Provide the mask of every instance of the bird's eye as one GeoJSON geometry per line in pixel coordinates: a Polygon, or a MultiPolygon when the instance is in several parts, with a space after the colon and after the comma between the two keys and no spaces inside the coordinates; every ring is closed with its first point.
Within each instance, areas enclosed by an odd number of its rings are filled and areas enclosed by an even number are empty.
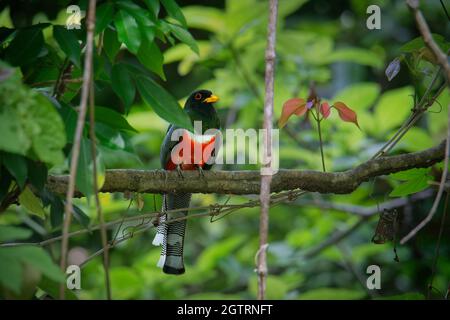
{"type": "Polygon", "coordinates": [[[198,94],[195,94],[194,98],[197,100],[199,100],[203,97],[202,96],[200,93],[196,93],[198,94]]]}

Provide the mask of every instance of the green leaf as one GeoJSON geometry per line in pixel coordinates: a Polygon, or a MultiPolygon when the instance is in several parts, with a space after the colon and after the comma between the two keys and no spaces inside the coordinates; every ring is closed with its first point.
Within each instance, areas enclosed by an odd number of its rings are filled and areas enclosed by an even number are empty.
{"type": "Polygon", "coordinates": [[[141,46],[138,52],[137,56],[140,62],[147,68],[151,71],[157,74],[164,80],[166,80],[163,68],[163,62],[164,58],[160,50],[155,42],[149,42],[145,41],[141,46]]]}
{"type": "MultiPolygon", "coordinates": [[[[419,36],[408,42],[403,45],[400,49],[401,52],[412,52],[417,51],[425,47],[426,46],[421,36],[419,36]]],[[[433,32],[432,37],[436,43],[440,46],[443,51],[445,52],[450,49],[450,42],[447,42],[443,36],[439,34],[434,34],[433,32]]]]}
{"type": "Polygon", "coordinates": [[[89,216],[85,215],[87,214],[77,206],[75,205],[73,205],[73,212],[72,212],[74,217],[80,224],[81,225],[86,228],[89,229],[90,220],[89,216]]]}
{"type": "Polygon", "coordinates": [[[419,178],[410,180],[395,187],[389,195],[391,197],[402,197],[419,192],[425,189],[429,186],[427,181],[431,181],[429,177],[424,176],[419,178]]]}
{"type": "Polygon", "coordinates": [[[191,28],[206,30],[215,33],[219,33],[224,30],[225,26],[225,21],[223,12],[219,9],[213,7],[199,6],[188,6],[183,8],[183,12],[185,16],[187,21],[187,25],[191,28]]]}
{"type": "Polygon", "coordinates": [[[43,208],[41,200],[27,187],[26,187],[23,192],[19,195],[19,203],[24,207],[31,213],[36,215],[42,219],[46,218],[45,217],[45,212],[43,208]]]}
{"type": "Polygon", "coordinates": [[[115,17],[114,21],[116,26],[119,41],[123,42],[127,46],[128,50],[137,55],[137,53],[141,44],[141,34],[137,23],[134,17],[130,15],[130,14],[123,10],[119,10],[115,17]]]}
{"type": "Polygon", "coordinates": [[[38,58],[44,49],[44,39],[41,27],[34,26],[32,27],[18,30],[16,35],[9,45],[5,51],[5,58],[11,65],[16,66],[20,66],[29,64],[38,58]]]}
{"type": "Polygon", "coordinates": [[[92,162],[90,140],[83,137],[80,142],[80,148],[79,153],[78,166],[76,176],[76,186],[79,191],[89,199],[94,193],[93,188],[93,180],[92,167],[91,160],[92,162]]]}
{"type": "Polygon", "coordinates": [[[220,260],[230,255],[244,240],[244,235],[237,235],[226,239],[209,246],[205,249],[199,257],[196,264],[198,268],[204,272],[208,272],[216,267],[220,260]]]}
{"type": "Polygon", "coordinates": [[[139,92],[146,104],[153,108],[154,111],[162,118],[168,122],[189,130],[193,130],[192,124],[190,118],[178,104],[176,100],[171,95],[155,82],[151,78],[140,75],[136,79],[137,87],[139,92]]]}
{"type": "Polygon", "coordinates": [[[377,83],[367,82],[364,82],[351,85],[338,92],[336,96],[331,101],[344,101],[348,105],[352,106],[355,111],[365,110],[372,106],[378,97],[380,92],[380,87],[377,83]]]}
{"type": "Polygon", "coordinates": [[[119,64],[114,65],[112,69],[111,77],[112,87],[114,91],[120,98],[123,102],[127,110],[130,107],[134,100],[136,92],[136,89],[133,81],[130,76],[129,71],[124,64],[119,64]]]}
{"type": "Polygon", "coordinates": [[[187,26],[186,20],[181,10],[177,4],[174,0],[161,0],[161,2],[164,7],[169,15],[170,16],[179,22],[185,27],[187,26]]]}
{"type": "Polygon", "coordinates": [[[0,248],[0,284],[9,289],[13,291],[14,293],[19,294],[21,290],[22,278],[22,273],[23,267],[21,261],[11,254],[11,248],[0,248]]]}
{"type": "Polygon", "coordinates": [[[132,127],[125,118],[119,113],[109,108],[99,106],[95,106],[95,117],[98,122],[104,123],[110,126],[115,129],[129,131],[137,132],[137,130],[132,127]]]}
{"type": "Polygon", "coordinates": [[[81,48],[75,33],[73,30],[69,30],[62,26],[53,26],[53,35],[58,44],[62,50],[73,63],[74,63],[79,69],[81,65],[80,60],[81,52],[81,48]]]}
{"type": "Polygon", "coordinates": [[[34,246],[20,246],[22,247],[10,248],[4,248],[14,250],[14,256],[21,260],[23,262],[28,263],[33,267],[37,269],[42,272],[42,274],[55,281],[62,282],[66,279],[64,275],[56,264],[52,260],[46,251],[42,248],[34,246]]]}
{"type": "Polygon", "coordinates": [[[405,121],[410,113],[413,105],[413,90],[410,86],[392,90],[383,93],[378,103],[375,108],[375,119],[378,132],[383,133],[395,128],[405,121]]]}
{"type": "Polygon", "coordinates": [[[401,147],[405,149],[406,151],[410,152],[414,152],[421,151],[428,148],[432,147],[434,145],[433,140],[431,136],[428,132],[421,128],[417,127],[413,127],[407,132],[400,142],[401,147]]]}
{"type": "Polygon", "coordinates": [[[400,172],[390,175],[391,178],[398,180],[406,180],[406,182],[400,184],[393,189],[389,196],[394,197],[400,197],[419,192],[425,189],[429,186],[427,182],[434,179],[430,174],[430,168],[422,168],[418,169],[416,168],[414,169],[408,170],[400,172]]]}
{"type": "Polygon", "coordinates": [[[112,287],[112,291],[116,299],[130,299],[137,298],[142,287],[142,279],[132,270],[126,267],[115,267],[110,269],[110,274],[112,287]]]}
{"type": "Polygon", "coordinates": [[[358,48],[343,48],[341,49],[337,49],[327,56],[326,62],[331,63],[329,62],[343,61],[355,63],[370,66],[376,68],[382,68],[384,64],[383,58],[378,54],[372,51],[366,49],[358,48]]]}
{"type": "MultiPolygon", "coordinates": [[[[78,168],[76,178],[76,185],[78,190],[89,199],[94,193],[93,166],[92,159],[91,146],[91,142],[89,139],[82,137],[80,144],[80,150],[78,162],[78,168]]],[[[97,185],[99,189],[103,186],[105,173],[105,169],[100,150],[97,150],[96,158],[97,174],[97,185]]]]}
{"type": "Polygon", "coordinates": [[[0,242],[5,242],[9,241],[22,240],[28,239],[32,234],[32,231],[28,229],[17,227],[5,225],[0,225],[0,242]]]}
{"type": "Polygon", "coordinates": [[[113,19],[114,15],[114,8],[112,4],[110,3],[105,3],[101,5],[96,9],[96,17],[95,26],[96,34],[97,34],[103,31],[113,19]]]}
{"type": "Polygon", "coordinates": [[[41,161],[51,164],[61,164],[64,160],[64,156],[62,149],[66,143],[66,137],[64,129],[64,125],[61,118],[48,99],[41,94],[37,94],[36,99],[37,106],[28,112],[28,120],[29,133],[32,137],[32,146],[35,153],[41,161]]]}
{"type": "Polygon", "coordinates": [[[159,13],[160,9],[160,5],[159,1],[149,0],[144,0],[144,1],[146,5],[149,9],[150,10],[152,19],[155,20],[158,18],[159,13]]]}
{"type": "Polygon", "coordinates": [[[68,143],[72,143],[74,138],[76,127],[78,115],[74,108],[71,106],[65,103],[61,103],[61,108],[58,109],[58,113],[59,112],[62,119],[63,120],[68,143]]]}
{"type": "Polygon", "coordinates": [[[53,228],[57,228],[62,225],[64,213],[64,204],[62,200],[58,197],[54,197],[53,201],[51,202],[50,211],[50,221],[53,228]]]}
{"type": "Polygon", "coordinates": [[[299,295],[299,300],[358,300],[364,298],[367,294],[361,290],[348,289],[334,288],[320,288],[318,289],[313,289],[299,295]]]}
{"type": "Polygon", "coordinates": [[[104,32],[104,42],[103,47],[105,52],[107,56],[111,62],[114,62],[116,56],[120,48],[121,43],[118,40],[118,33],[110,28],[106,28],[104,32]]]}
{"type": "Polygon", "coordinates": [[[0,135],[0,149],[10,152],[28,156],[31,158],[40,160],[49,164],[59,164],[63,162],[64,158],[62,150],[66,142],[63,122],[62,121],[51,102],[41,94],[25,87],[21,82],[17,72],[1,84],[0,89],[0,124],[2,128],[2,135],[0,135]]]}
{"type": "Polygon", "coordinates": [[[26,159],[22,156],[10,153],[4,153],[2,157],[3,163],[8,170],[15,179],[17,183],[22,191],[27,178],[28,171],[26,159]]]}
{"type": "MultiPolygon", "coordinates": [[[[39,283],[38,286],[39,288],[55,299],[59,299],[59,290],[60,286],[58,282],[52,280],[47,277],[43,277],[39,283]]],[[[69,290],[65,285],[65,296],[66,300],[78,300],[78,298],[76,294],[71,290],[69,290]]]]}
{"type": "Polygon", "coordinates": [[[189,32],[185,29],[177,25],[169,23],[167,23],[167,25],[171,31],[174,36],[179,40],[189,46],[195,53],[199,54],[199,49],[197,44],[195,40],[189,32]]]}
{"type": "Polygon", "coordinates": [[[27,163],[28,165],[28,178],[31,184],[39,191],[43,190],[44,187],[47,181],[48,170],[46,165],[44,164],[45,163],[32,161],[28,159],[27,163]]]}

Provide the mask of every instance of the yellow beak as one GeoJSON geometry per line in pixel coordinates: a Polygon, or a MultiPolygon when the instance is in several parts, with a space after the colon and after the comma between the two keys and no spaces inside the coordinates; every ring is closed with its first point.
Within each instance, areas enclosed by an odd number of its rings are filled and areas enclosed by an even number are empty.
{"type": "Polygon", "coordinates": [[[218,101],[219,99],[220,98],[214,95],[211,95],[211,96],[203,100],[203,102],[209,103],[213,103],[218,101]]]}

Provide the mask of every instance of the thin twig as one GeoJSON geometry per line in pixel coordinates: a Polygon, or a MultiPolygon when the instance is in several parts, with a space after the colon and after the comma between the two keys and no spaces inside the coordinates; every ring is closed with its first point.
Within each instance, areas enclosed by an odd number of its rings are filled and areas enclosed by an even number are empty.
{"type": "Polygon", "coordinates": [[[431,221],[437,209],[443,193],[445,188],[445,184],[447,179],[448,169],[448,163],[450,148],[450,110],[449,108],[448,117],[447,137],[446,139],[445,148],[444,167],[440,183],[440,186],[436,197],[431,209],[425,219],[423,220],[412,230],[404,237],[401,239],[400,243],[403,245],[413,237],[424,227],[431,221]]]}
{"type": "Polygon", "coordinates": [[[425,44],[430,50],[438,63],[443,69],[450,89],[450,65],[447,58],[447,54],[445,54],[434,40],[431,34],[431,32],[425,19],[419,7],[419,0],[406,0],[407,4],[412,11],[416,21],[417,26],[421,34],[425,44]]]}
{"type": "Polygon", "coordinates": [[[433,286],[434,277],[436,272],[438,260],[439,259],[440,247],[446,219],[448,210],[448,207],[449,203],[450,193],[447,192],[446,196],[445,201],[444,209],[441,221],[438,237],[436,245],[435,252],[433,259],[432,270],[430,282],[428,288],[428,299],[432,298],[431,297],[431,293],[433,286]]]}
{"type": "Polygon", "coordinates": [[[411,202],[421,201],[430,197],[435,193],[431,190],[425,190],[425,191],[418,193],[406,198],[399,198],[388,201],[378,205],[368,207],[337,203],[333,202],[317,201],[307,201],[303,200],[301,206],[313,206],[321,208],[341,211],[362,217],[358,221],[342,231],[338,231],[322,242],[307,251],[303,257],[307,259],[315,257],[321,252],[329,247],[338,243],[352,234],[373,216],[385,209],[389,210],[405,206],[411,202]]]}
{"type": "MultiPolygon", "coordinates": [[[[161,224],[169,224],[175,222],[189,219],[210,216],[219,215],[226,215],[239,211],[235,208],[231,208],[226,210],[221,211],[213,210],[208,212],[189,215],[184,216],[177,218],[161,222],[161,224]]],[[[143,232],[156,226],[152,223],[148,223],[146,224],[141,224],[138,229],[131,233],[124,235],[120,238],[115,241],[108,244],[108,250],[114,247],[118,244],[126,240],[131,238],[135,235],[143,232]]],[[[275,205],[281,203],[285,201],[292,201],[292,197],[298,197],[306,193],[302,191],[298,191],[295,193],[289,193],[289,195],[285,195],[271,202],[271,205],[275,205]]],[[[102,253],[104,249],[102,248],[87,258],[79,267],[82,267],[94,258],[98,256],[102,253]]],[[[263,249],[264,251],[267,247],[266,245],[263,249]]],[[[260,255],[258,250],[257,257],[260,255]]]]}
{"type": "MultiPolygon", "coordinates": [[[[72,201],[75,189],[75,182],[78,165],[78,161],[80,149],[80,145],[86,116],[89,91],[89,83],[91,78],[93,58],[93,38],[95,26],[95,10],[96,0],[89,0],[89,10],[87,20],[87,28],[86,49],[84,65],[85,67],[83,74],[83,81],[79,111],[70,165],[70,174],[66,197],[65,212],[63,227],[61,249],[60,269],[65,273],[66,269],[68,246],[68,235],[70,227],[73,207],[72,205],[72,201]]],[[[63,282],[60,286],[60,299],[65,299],[65,283],[63,282]]]]}
{"type": "Polygon", "coordinates": [[[261,204],[260,225],[260,244],[257,256],[258,290],[257,298],[264,301],[265,297],[267,270],[266,251],[268,244],[269,214],[270,200],[270,188],[272,177],[272,138],[271,140],[274,95],[274,83],[275,61],[276,55],[275,51],[278,4],[278,0],[270,0],[267,42],[265,57],[266,62],[265,79],[264,123],[262,128],[265,130],[264,141],[264,162],[261,174],[261,179],[260,200],[261,204]]]}
{"type": "Polygon", "coordinates": [[[413,112],[392,137],[375,153],[371,159],[374,159],[385,155],[393,148],[412,126],[414,124],[419,120],[424,113],[433,103],[439,96],[442,91],[445,87],[445,83],[441,86],[431,99],[426,100],[436,82],[439,77],[442,68],[439,68],[436,72],[432,80],[428,86],[424,94],[419,102],[412,108],[413,112]]]}
{"type": "Polygon", "coordinates": [[[91,73],[90,90],[90,94],[89,99],[90,103],[89,110],[89,131],[91,142],[91,149],[92,163],[93,167],[92,174],[95,202],[98,217],[100,225],[102,245],[104,249],[103,254],[103,264],[105,276],[105,285],[107,297],[107,301],[112,299],[110,280],[109,269],[109,255],[107,235],[107,230],[105,224],[101,203],[99,197],[99,190],[97,180],[98,173],[97,172],[97,153],[96,146],[95,123],[95,103],[94,86],[93,77],[91,73]]]}
{"type": "MultiPolygon", "coordinates": [[[[37,82],[30,84],[30,87],[38,87],[50,85],[55,83],[59,81],[57,80],[51,80],[47,81],[37,82]]],[[[64,79],[60,80],[60,83],[81,83],[83,82],[83,78],[75,78],[73,79],[64,79]]]]}
{"type": "MultiPolygon", "coordinates": [[[[199,215],[203,216],[219,215],[223,216],[243,208],[251,208],[259,206],[259,200],[252,200],[241,204],[215,204],[207,206],[203,206],[183,208],[173,209],[165,212],[169,214],[184,211],[201,211],[206,210],[207,212],[199,215]]],[[[112,228],[125,222],[129,222],[139,220],[155,218],[159,217],[161,214],[160,210],[155,212],[147,213],[135,216],[125,217],[105,223],[106,228],[112,228]]],[[[294,191],[282,192],[271,196],[271,205],[274,205],[288,201],[290,202],[307,193],[301,190],[296,190],[294,191]]],[[[0,247],[34,246],[38,246],[43,247],[54,243],[61,240],[63,236],[57,236],[55,237],[38,242],[19,242],[1,243],[0,247]]],[[[69,233],[68,236],[70,238],[92,232],[100,229],[100,225],[96,225],[86,229],[82,229],[69,233]]],[[[196,214],[191,214],[184,219],[199,216],[196,214]]]]}

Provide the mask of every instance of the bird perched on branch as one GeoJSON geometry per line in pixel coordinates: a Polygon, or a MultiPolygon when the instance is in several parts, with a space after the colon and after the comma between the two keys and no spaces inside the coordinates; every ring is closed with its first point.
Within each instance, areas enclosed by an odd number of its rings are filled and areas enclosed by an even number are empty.
{"type": "MultiPolygon", "coordinates": [[[[212,166],[217,146],[220,123],[217,113],[213,105],[214,102],[218,101],[218,97],[207,90],[199,90],[192,93],[186,101],[184,110],[188,114],[195,129],[194,133],[174,125],[170,125],[161,146],[160,157],[162,168],[168,170],[177,170],[182,178],[182,170],[199,170],[199,174],[203,174],[203,170],[209,170],[212,166]]],[[[186,220],[181,220],[170,223],[163,222],[186,216],[189,212],[186,210],[173,212],[169,210],[189,208],[191,197],[191,193],[168,193],[163,195],[162,214],[153,245],[162,246],[160,258],[157,265],[163,269],[164,273],[171,274],[183,274],[185,271],[183,259],[183,252],[186,224],[186,220]]]]}

